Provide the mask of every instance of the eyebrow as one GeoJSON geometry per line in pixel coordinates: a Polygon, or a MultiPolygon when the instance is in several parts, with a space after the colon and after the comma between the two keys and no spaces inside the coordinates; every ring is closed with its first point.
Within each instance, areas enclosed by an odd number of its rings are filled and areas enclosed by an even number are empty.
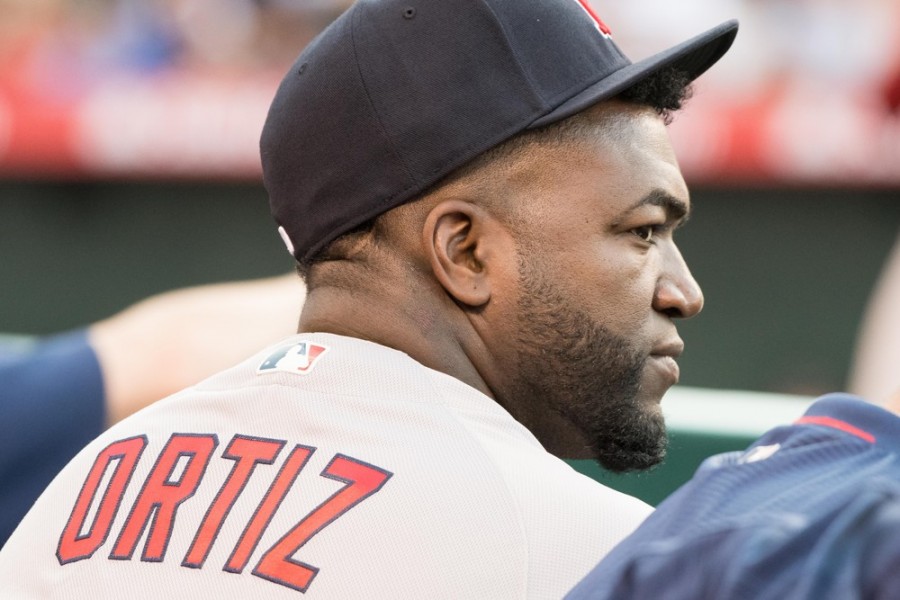
{"type": "Polygon", "coordinates": [[[689,219],[690,215],[690,208],[685,202],[661,189],[655,189],[623,212],[623,216],[626,216],[632,212],[646,205],[659,206],[665,209],[668,220],[678,221],[680,225],[689,219]]]}

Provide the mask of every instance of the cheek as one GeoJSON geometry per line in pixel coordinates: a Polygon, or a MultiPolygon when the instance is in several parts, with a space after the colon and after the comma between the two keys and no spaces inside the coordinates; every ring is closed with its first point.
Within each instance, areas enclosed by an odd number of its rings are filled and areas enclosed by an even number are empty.
{"type": "Polygon", "coordinates": [[[490,295],[490,300],[482,309],[477,319],[489,325],[488,329],[501,340],[508,339],[521,329],[521,323],[522,317],[520,308],[521,296],[528,291],[522,289],[521,277],[519,271],[518,255],[515,246],[510,245],[498,260],[492,261],[490,267],[491,271],[489,275],[490,295]]]}
{"type": "Polygon", "coordinates": [[[641,328],[642,324],[648,321],[653,313],[653,301],[657,278],[646,260],[620,260],[618,261],[606,261],[601,268],[595,268],[591,277],[583,277],[582,281],[591,280],[589,302],[591,313],[607,323],[608,328],[618,332],[631,332],[641,328]]]}

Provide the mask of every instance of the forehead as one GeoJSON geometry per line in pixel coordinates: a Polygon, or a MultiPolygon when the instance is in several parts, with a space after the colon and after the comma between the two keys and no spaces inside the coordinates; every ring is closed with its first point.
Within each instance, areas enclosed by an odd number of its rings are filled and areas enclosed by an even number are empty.
{"type": "Polygon", "coordinates": [[[613,219],[649,196],[669,196],[689,208],[689,195],[662,118],[651,109],[620,102],[608,102],[597,106],[580,116],[578,126],[569,129],[553,143],[532,145],[508,172],[506,180],[519,202],[524,202],[539,219],[565,220],[575,218],[600,218],[613,219]]]}

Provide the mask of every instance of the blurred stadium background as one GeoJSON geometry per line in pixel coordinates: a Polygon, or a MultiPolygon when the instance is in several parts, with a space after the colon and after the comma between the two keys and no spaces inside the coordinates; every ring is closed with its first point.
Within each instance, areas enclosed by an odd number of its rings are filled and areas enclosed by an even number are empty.
{"type": "MultiPolygon", "coordinates": [[[[284,71],[307,42],[350,3],[343,0],[0,0],[0,333],[43,334],[66,330],[108,315],[152,293],[198,283],[267,276],[289,271],[293,266],[272,226],[259,176],[257,141],[267,106],[284,71]]],[[[886,0],[592,0],[621,47],[636,60],[726,19],[738,17],[743,25],[733,51],[699,82],[694,99],[670,127],[695,204],[695,216],[679,237],[685,255],[707,296],[705,314],[681,327],[688,347],[682,362],[682,385],[808,396],[844,387],[858,324],[873,283],[900,226],[900,2],[886,0]]],[[[712,432],[713,438],[673,438],[673,460],[687,455],[691,464],[711,450],[726,449],[753,434],[712,432]]]]}

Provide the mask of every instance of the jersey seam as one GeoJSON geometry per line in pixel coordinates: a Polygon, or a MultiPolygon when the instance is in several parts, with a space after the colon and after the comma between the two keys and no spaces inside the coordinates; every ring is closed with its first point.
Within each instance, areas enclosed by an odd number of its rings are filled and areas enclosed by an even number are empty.
{"type": "MultiPolygon", "coordinates": [[[[530,574],[531,554],[530,539],[527,533],[522,516],[522,507],[517,497],[510,488],[507,479],[497,465],[495,460],[485,449],[482,443],[461,420],[456,413],[442,402],[438,405],[443,413],[449,417],[460,428],[465,431],[467,438],[474,443],[481,455],[487,460],[495,474],[501,481],[509,500],[516,508],[516,522],[521,536],[525,543],[525,573],[524,590],[527,598],[530,586],[530,574]]],[[[428,385],[433,392],[443,400],[447,397],[445,393],[434,382],[433,375],[429,372],[428,385]]]]}

